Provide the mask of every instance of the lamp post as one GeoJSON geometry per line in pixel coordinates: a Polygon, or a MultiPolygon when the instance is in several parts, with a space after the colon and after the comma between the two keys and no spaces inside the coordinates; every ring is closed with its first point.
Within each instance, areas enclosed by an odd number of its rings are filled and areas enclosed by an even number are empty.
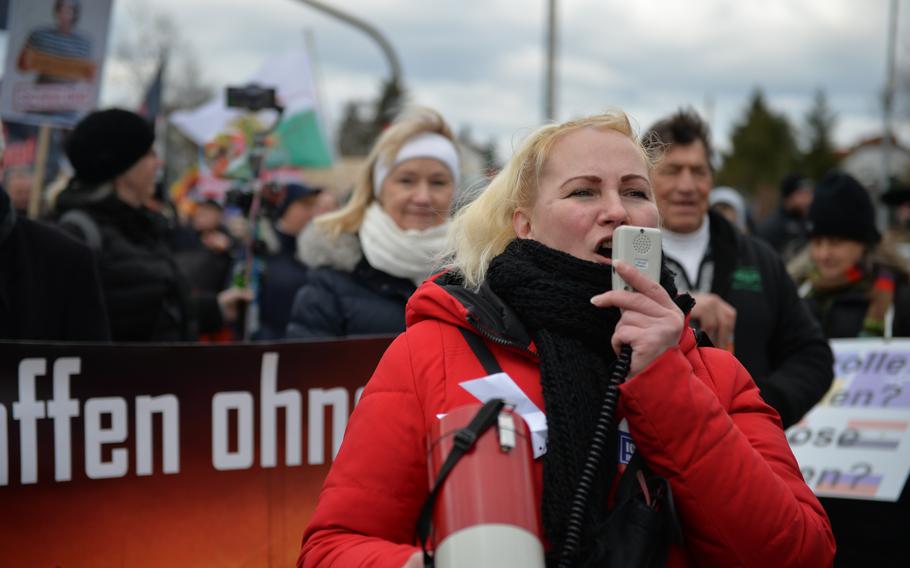
{"type": "Polygon", "coordinates": [[[557,25],[556,0],[547,0],[546,45],[546,55],[544,95],[544,121],[549,122],[555,120],[555,103],[556,61],[557,25]]]}
{"type": "MultiPolygon", "coordinates": [[[[351,25],[365,33],[378,44],[389,65],[390,76],[384,85],[378,102],[375,116],[373,122],[368,128],[366,139],[365,149],[360,148],[360,142],[354,145],[356,153],[368,151],[374,140],[399,110],[398,106],[403,92],[401,81],[401,67],[399,59],[391,44],[387,39],[377,28],[363,20],[317,0],[298,0],[303,3],[351,25]]],[[[342,141],[342,152],[345,146],[342,141]]]]}
{"type": "Polygon", "coordinates": [[[381,33],[378,29],[365,21],[326,4],[317,0],[297,0],[303,3],[345,22],[361,30],[377,42],[381,50],[386,58],[390,68],[390,74],[389,82],[396,85],[400,83],[401,75],[401,68],[399,60],[390,42],[381,33]]]}
{"type": "MultiPolygon", "coordinates": [[[[883,133],[881,145],[882,161],[881,184],[879,190],[879,196],[889,189],[891,165],[890,161],[895,82],[895,55],[897,36],[898,0],[891,0],[887,22],[888,30],[886,44],[886,77],[882,100],[883,114],[883,133]]],[[[888,209],[883,207],[878,207],[878,214],[877,218],[879,229],[883,231],[887,229],[888,219],[888,209]]]]}

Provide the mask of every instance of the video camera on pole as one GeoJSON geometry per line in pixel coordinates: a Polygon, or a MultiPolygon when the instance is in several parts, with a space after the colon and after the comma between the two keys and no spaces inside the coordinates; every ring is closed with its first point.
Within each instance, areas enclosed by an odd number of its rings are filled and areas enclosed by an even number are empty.
{"type": "Polygon", "coordinates": [[[227,106],[230,108],[236,108],[245,109],[254,112],[269,109],[280,109],[276,101],[276,92],[274,88],[263,87],[254,83],[241,87],[235,87],[227,86],[226,91],[227,106]]]}
{"type": "Polygon", "coordinates": [[[267,148],[268,137],[280,123],[284,109],[277,101],[275,89],[254,83],[243,86],[228,86],[225,93],[227,107],[241,109],[251,113],[258,113],[265,110],[274,110],[277,114],[270,126],[254,132],[247,157],[250,174],[248,188],[240,188],[240,192],[249,195],[249,208],[247,212],[249,233],[243,248],[243,256],[234,273],[234,285],[241,287],[248,287],[252,290],[254,298],[253,302],[241,309],[237,324],[243,339],[247,341],[258,326],[258,308],[255,297],[258,297],[259,275],[256,244],[259,239],[258,230],[263,201],[264,184],[261,178],[262,167],[267,148]]]}

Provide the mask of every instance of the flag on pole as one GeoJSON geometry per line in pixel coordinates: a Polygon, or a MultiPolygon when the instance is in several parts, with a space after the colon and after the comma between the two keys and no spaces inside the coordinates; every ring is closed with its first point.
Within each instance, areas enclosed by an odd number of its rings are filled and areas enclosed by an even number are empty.
{"type": "Polygon", "coordinates": [[[160,62],[154,76],[147,89],[138,113],[152,123],[155,123],[157,118],[161,111],[162,98],[163,94],[163,79],[166,63],[166,59],[163,57],[160,62]]]}
{"type": "MultiPolygon", "coordinates": [[[[284,116],[274,132],[274,143],[266,157],[266,167],[295,166],[313,168],[327,168],[332,166],[332,155],[318,111],[317,99],[308,56],[304,49],[295,49],[268,59],[259,70],[248,82],[276,89],[276,97],[284,109],[284,116]]],[[[243,115],[243,111],[227,107],[224,92],[195,110],[175,112],[171,116],[171,122],[199,146],[203,146],[220,134],[226,131],[237,118],[243,115]]]]}
{"type": "Polygon", "coordinates": [[[267,61],[254,80],[266,86],[277,85],[277,98],[284,107],[284,116],[274,133],[276,138],[275,145],[266,157],[266,166],[270,168],[282,166],[294,166],[316,168],[326,168],[332,166],[332,157],[317,112],[317,99],[309,59],[305,51],[299,50],[285,53],[267,61]]]}
{"type": "Polygon", "coordinates": [[[295,113],[287,113],[275,131],[275,146],[271,148],[266,157],[266,167],[271,168],[283,166],[294,166],[316,168],[326,168],[332,166],[332,157],[321,130],[318,117],[314,109],[302,109],[295,113]]]}

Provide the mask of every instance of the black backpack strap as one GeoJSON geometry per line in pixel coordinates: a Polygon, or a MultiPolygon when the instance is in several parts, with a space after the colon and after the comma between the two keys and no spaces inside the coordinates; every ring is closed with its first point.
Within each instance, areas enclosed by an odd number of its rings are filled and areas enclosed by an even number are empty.
{"type": "Polygon", "coordinates": [[[457,327],[469,346],[482,365],[486,372],[491,375],[502,372],[502,370],[494,356],[487,346],[482,338],[477,334],[463,327],[457,327]]]}
{"type": "Polygon", "coordinates": [[[89,214],[83,210],[77,209],[72,209],[63,214],[58,220],[59,225],[73,227],[81,233],[85,244],[96,253],[102,250],[102,236],[99,228],[97,224],[89,214]]]}
{"type": "Polygon", "coordinates": [[[454,467],[464,454],[471,450],[479,437],[496,422],[500,412],[506,403],[501,399],[492,399],[484,404],[467,426],[458,430],[454,437],[454,446],[441,467],[432,488],[421,509],[417,523],[417,535],[422,547],[425,567],[431,567],[435,564],[432,557],[429,553],[427,548],[435,502],[438,494],[447,477],[454,467]]]}

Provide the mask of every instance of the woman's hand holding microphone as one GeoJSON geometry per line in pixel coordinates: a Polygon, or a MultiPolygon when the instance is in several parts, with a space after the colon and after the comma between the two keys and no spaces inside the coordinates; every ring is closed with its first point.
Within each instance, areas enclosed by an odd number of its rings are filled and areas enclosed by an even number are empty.
{"type": "Polygon", "coordinates": [[[613,290],[591,297],[591,303],[598,307],[618,307],[621,311],[621,316],[612,336],[612,346],[618,354],[622,344],[629,344],[633,350],[629,378],[637,374],[668,349],[676,347],[683,329],[685,318],[682,312],[659,283],[652,280],[627,263],[616,261],[612,265],[619,274],[635,291],[613,290]]]}

